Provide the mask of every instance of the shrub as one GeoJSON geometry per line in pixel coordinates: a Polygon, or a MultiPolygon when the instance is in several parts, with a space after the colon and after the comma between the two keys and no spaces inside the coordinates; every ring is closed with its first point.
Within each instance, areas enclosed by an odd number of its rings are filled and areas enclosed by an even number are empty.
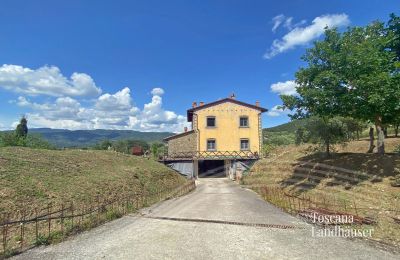
{"type": "Polygon", "coordinates": [[[394,150],[395,153],[399,153],[400,155],[400,145],[398,145],[394,150]]]}

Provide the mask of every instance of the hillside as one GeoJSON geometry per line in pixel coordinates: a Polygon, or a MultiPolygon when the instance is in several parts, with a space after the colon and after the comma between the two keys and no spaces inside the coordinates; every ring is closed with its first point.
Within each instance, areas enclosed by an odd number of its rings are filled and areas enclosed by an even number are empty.
{"type": "Polygon", "coordinates": [[[304,120],[294,120],[287,123],[282,124],[277,126],[263,129],[264,131],[269,132],[286,132],[295,133],[296,130],[300,127],[305,125],[307,121],[308,120],[302,119],[304,120]]]}
{"type": "Polygon", "coordinates": [[[155,161],[142,158],[108,151],[66,150],[61,151],[32,149],[26,148],[9,147],[0,149],[0,213],[5,211],[11,212],[22,207],[44,207],[50,202],[56,205],[66,201],[73,201],[79,203],[94,199],[98,196],[102,198],[112,198],[132,195],[138,192],[148,192],[177,187],[187,181],[174,171],[155,161]]]}
{"type": "Polygon", "coordinates": [[[336,152],[330,157],[326,157],[322,154],[314,152],[313,146],[309,145],[294,146],[296,145],[280,146],[274,148],[269,157],[258,161],[253,167],[249,175],[244,177],[243,183],[258,192],[261,191],[256,187],[273,187],[300,198],[310,197],[323,205],[342,205],[342,211],[376,219],[378,223],[374,228],[374,240],[382,240],[391,244],[400,245],[400,230],[393,217],[400,218],[400,187],[394,187],[390,184],[394,181],[394,176],[400,176],[400,154],[393,153],[394,149],[400,145],[400,138],[387,138],[385,143],[387,154],[383,155],[365,153],[368,143],[367,139],[351,142],[344,147],[338,146],[336,152]]]}
{"type": "Polygon", "coordinates": [[[131,139],[140,140],[148,142],[160,141],[164,138],[168,136],[172,135],[172,133],[164,132],[143,132],[128,130],[74,130],[76,131],[59,129],[39,128],[35,128],[33,129],[29,129],[29,133],[39,134],[45,139],[57,147],[85,147],[92,146],[97,143],[105,139],[112,140],[131,139]]]}

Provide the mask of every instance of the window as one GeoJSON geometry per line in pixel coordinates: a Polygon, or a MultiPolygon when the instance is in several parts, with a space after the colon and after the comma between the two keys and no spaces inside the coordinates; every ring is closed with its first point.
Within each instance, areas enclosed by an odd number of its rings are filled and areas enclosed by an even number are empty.
{"type": "Polygon", "coordinates": [[[241,116],[240,119],[240,127],[249,127],[248,117],[246,116],[241,116]]]}
{"type": "Polygon", "coordinates": [[[215,117],[211,116],[207,117],[207,127],[215,127],[216,125],[216,121],[215,117]]]}
{"type": "Polygon", "coordinates": [[[241,139],[240,142],[240,150],[249,150],[249,139],[241,139]]]}
{"type": "Polygon", "coordinates": [[[216,140],[214,139],[208,139],[207,142],[207,151],[215,151],[216,149],[216,140]]]}

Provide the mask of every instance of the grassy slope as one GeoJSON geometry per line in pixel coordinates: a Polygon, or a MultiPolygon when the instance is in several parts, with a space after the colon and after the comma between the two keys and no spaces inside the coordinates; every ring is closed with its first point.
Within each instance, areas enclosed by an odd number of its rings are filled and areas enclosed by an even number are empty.
{"type": "Polygon", "coordinates": [[[9,147],[0,149],[0,213],[5,210],[11,211],[23,205],[26,207],[45,206],[50,202],[57,204],[63,201],[72,201],[80,203],[90,199],[94,199],[98,196],[102,198],[113,198],[131,195],[143,188],[147,191],[176,187],[186,182],[186,180],[167,167],[152,160],[106,151],[91,151],[69,150],[62,151],[44,150],[39,150],[24,148],[9,147]]]}
{"type": "MultiPolygon", "coordinates": [[[[267,185],[278,186],[288,192],[298,195],[306,194],[315,197],[321,196],[331,198],[335,201],[345,200],[351,203],[356,203],[358,208],[376,208],[380,210],[359,210],[360,215],[376,217],[379,223],[375,230],[375,239],[382,240],[396,244],[400,244],[400,226],[394,223],[390,216],[400,215],[400,188],[390,186],[390,180],[393,175],[400,172],[400,154],[388,154],[383,156],[376,154],[364,154],[368,147],[368,140],[350,142],[346,147],[338,147],[338,153],[329,158],[310,152],[309,145],[296,146],[292,145],[278,147],[270,157],[257,162],[248,176],[243,179],[243,183],[249,185],[267,185]],[[340,169],[334,170],[321,167],[317,163],[331,166],[340,167],[340,169]],[[363,173],[362,177],[353,178],[358,173],[363,173]],[[397,214],[388,210],[398,210],[397,214]],[[353,170],[346,173],[343,169],[353,170]],[[305,161],[309,164],[304,165],[305,161]]],[[[400,142],[400,138],[388,138],[386,142],[386,151],[391,152],[400,142]]]]}

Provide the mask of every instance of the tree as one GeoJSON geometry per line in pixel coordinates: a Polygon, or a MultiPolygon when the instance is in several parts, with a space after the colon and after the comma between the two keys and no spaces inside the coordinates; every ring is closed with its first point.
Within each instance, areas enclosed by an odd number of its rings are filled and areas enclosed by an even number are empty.
{"type": "Polygon", "coordinates": [[[153,157],[158,159],[159,155],[163,154],[165,149],[165,145],[162,143],[161,143],[156,142],[151,144],[151,149],[150,147],[153,157]]]}
{"type": "Polygon", "coordinates": [[[15,130],[15,133],[18,138],[26,138],[26,137],[28,133],[27,120],[25,116],[24,116],[20,119],[20,123],[17,126],[15,130]]]}
{"type": "Polygon", "coordinates": [[[299,131],[296,131],[296,144],[312,142],[310,143],[317,143],[321,144],[324,148],[327,156],[329,156],[331,152],[331,146],[338,144],[342,144],[348,141],[349,137],[346,124],[344,123],[342,119],[337,117],[333,118],[312,117],[304,127],[299,128],[299,131]]]}
{"type": "Polygon", "coordinates": [[[395,53],[388,48],[388,44],[394,37],[392,33],[388,34],[383,23],[375,22],[365,27],[359,27],[349,28],[345,33],[340,33],[335,29],[325,30],[325,39],[315,43],[313,48],[307,50],[302,59],[307,63],[307,67],[300,69],[296,74],[298,96],[281,96],[285,107],[295,111],[293,118],[302,118],[312,116],[316,116],[332,118],[336,116],[351,117],[359,120],[373,122],[377,131],[377,147],[379,153],[384,153],[384,138],[383,127],[390,122],[394,115],[400,113],[400,93],[399,74],[394,62],[396,58],[395,53]]]}

